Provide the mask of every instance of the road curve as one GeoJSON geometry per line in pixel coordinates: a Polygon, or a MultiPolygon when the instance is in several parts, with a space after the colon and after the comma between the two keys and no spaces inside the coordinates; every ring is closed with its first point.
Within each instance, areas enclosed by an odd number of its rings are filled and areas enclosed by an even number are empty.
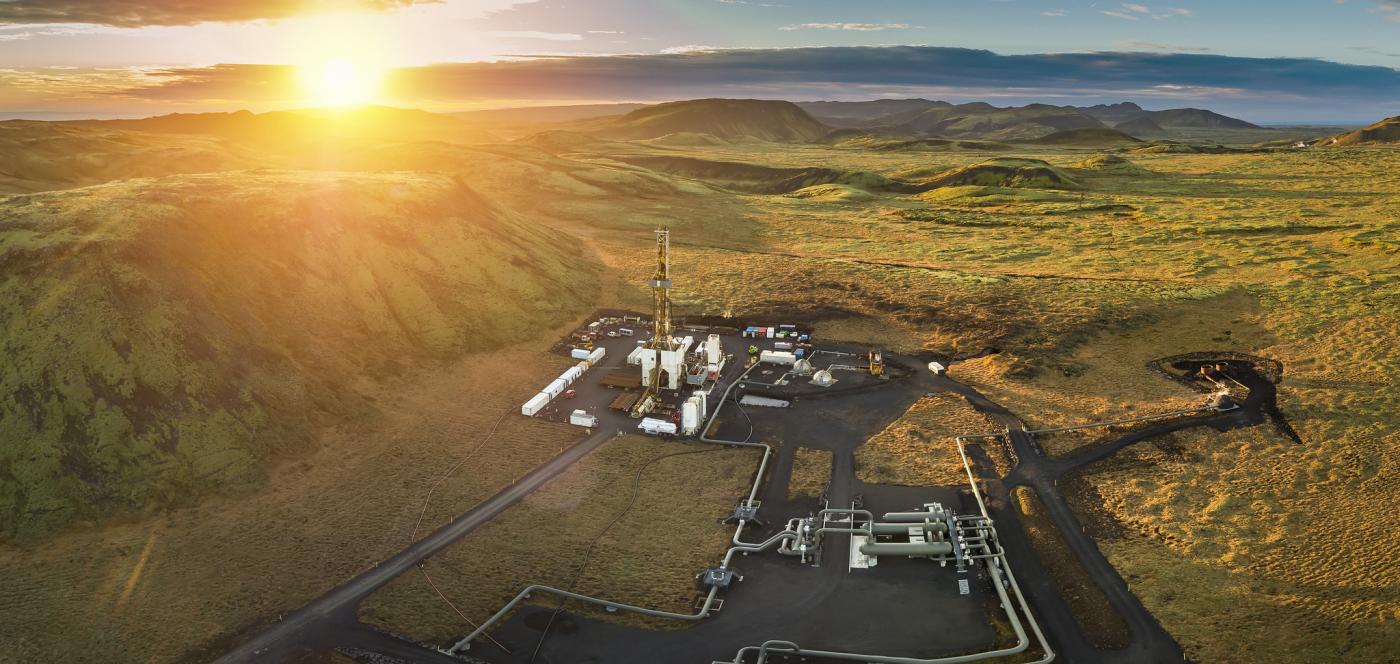
{"type": "Polygon", "coordinates": [[[324,594],[215,660],[216,664],[237,664],[256,661],[281,661],[322,624],[334,622],[347,611],[352,613],[365,598],[404,572],[441,551],[478,527],[492,519],[530,493],[565,470],[616,434],[612,431],[600,430],[537,467],[490,498],[393,556],[324,594]]]}

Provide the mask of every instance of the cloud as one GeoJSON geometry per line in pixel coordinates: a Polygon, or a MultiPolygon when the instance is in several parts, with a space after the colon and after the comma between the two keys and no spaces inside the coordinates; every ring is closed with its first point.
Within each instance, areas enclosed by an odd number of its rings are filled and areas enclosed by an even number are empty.
{"type": "MultiPolygon", "coordinates": [[[[505,38],[532,39],[554,41],[576,41],[584,39],[581,34],[573,33],[562,33],[528,30],[521,30],[519,31],[497,31],[489,33],[491,36],[505,38]]],[[[604,32],[600,34],[618,34],[620,33],[604,32]]]]}
{"type": "Polygon", "coordinates": [[[301,0],[0,0],[0,24],[36,24],[80,23],[124,27],[189,25],[203,22],[224,21],[243,21],[283,18],[320,10],[354,9],[384,11],[420,4],[434,3],[438,0],[301,0]]]}
{"type": "Polygon", "coordinates": [[[1098,10],[1101,14],[1126,20],[1137,21],[1146,16],[1156,20],[1164,20],[1181,17],[1191,17],[1195,16],[1195,11],[1187,8],[1172,7],[1159,11],[1155,11],[1149,6],[1136,3],[1120,3],[1121,9],[1107,10],[1098,10]]]}
{"type": "Polygon", "coordinates": [[[1208,53],[1213,52],[1213,49],[1202,47],[1191,47],[1178,45],[1164,44],[1156,42],[1130,40],[1117,42],[1114,47],[1131,51],[1158,51],[1184,53],[1208,53]]]}
{"type": "Polygon", "coordinates": [[[894,29],[908,29],[915,26],[902,23],[884,23],[880,24],[870,23],[861,23],[842,22],[838,23],[809,23],[789,25],[778,28],[786,31],[815,29],[820,30],[867,31],[878,31],[894,29]]]}
{"type": "Polygon", "coordinates": [[[1056,9],[1054,10],[1049,10],[1041,12],[1042,16],[1055,17],[1063,17],[1067,15],[1067,11],[1063,9],[1056,9]]]}
{"type": "MultiPolygon", "coordinates": [[[[1382,117],[1400,113],[1400,71],[1389,67],[1350,65],[1303,58],[1246,58],[1197,53],[1107,52],[1003,55],[984,50],[899,46],[768,49],[723,49],[688,47],[673,53],[600,56],[518,56],[497,62],[451,63],[392,70],[386,73],[385,99],[398,104],[439,108],[478,105],[498,100],[669,100],[711,96],[803,99],[869,98],[889,94],[967,100],[984,99],[1014,102],[1100,103],[1130,99],[1145,103],[1204,106],[1262,121],[1346,119],[1353,115],[1382,117]]],[[[85,85],[96,85],[107,102],[153,100],[168,104],[263,102],[302,103],[290,68],[260,65],[221,65],[214,67],[161,69],[119,78],[69,79],[64,72],[28,72],[26,81],[41,88],[47,79],[66,81],[63,95],[81,95],[85,85]]]]}

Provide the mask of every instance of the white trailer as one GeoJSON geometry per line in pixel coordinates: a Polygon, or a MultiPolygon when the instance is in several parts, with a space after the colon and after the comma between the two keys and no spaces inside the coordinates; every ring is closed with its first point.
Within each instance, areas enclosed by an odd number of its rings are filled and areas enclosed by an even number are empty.
{"type": "Polygon", "coordinates": [[[590,351],[586,349],[580,348],[573,348],[571,351],[571,358],[580,360],[589,358],[590,351]]]}
{"type": "Polygon", "coordinates": [[[774,343],[774,348],[778,350],[791,350],[794,348],[794,344],[790,342],[779,341],[774,343]]]}
{"type": "Polygon", "coordinates": [[[547,405],[550,400],[550,396],[543,392],[537,394],[522,405],[521,411],[523,415],[531,417],[536,415],[547,405]]]}
{"type": "Polygon", "coordinates": [[[547,394],[549,399],[557,398],[567,387],[567,384],[562,380],[556,379],[543,390],[543,394],[547,394]]]}
{"type": "Polygon", "coordinates": [[[630,337],[634,335],[634,330],[627,328],[619,328],[618,333],[622,336],[626,337],[630,337]]]}
{"type": "Polygon", "coordinates": [[[599,363],[606,354],[606,349],[602,347],[597,347],[588,355],[587,360],[595,365],[599,363]]]}
{"type": "Polygon", "coordinates": [[[935,361],[927,363],[929,371],[936,375],[943,375],[947,370],[945,366],[941,363],[935,361]]]}
{"type": "Polygon", "coordinates": [[[707,364],[717,364],[720,362],[721,348],[721,337],[717,334],[710,334],[707,338],[705,346],[705,360],[707,364]]]}
{"type": "Polygon", "coordinates": [[[585,410],[580,409],[572,411],[569,421],[570,424],[584,427],[593,428],[598,427],[598,421],[597,417],[589,413],[585,410]]]}
{"type": "Polygon", "coordinates": [[[643,346],[638,346],[629,353],[626,359],[626,364],[635,366],[641,364],[641,356],[647,351],[643,346]]]}
{"type": "Polygon", "coordinates": [[[665,420],[654,418],[643,418],[637,428],[647,435],[655,435],[668,434],[673,435],[678,431],[675,423],[665,420]]]}
{"type": "Polygon", "coordinates": [[[581,376],[583,372],[578,366],[572,366],[558,378],[567,384],[571,384],[581,376]]]}

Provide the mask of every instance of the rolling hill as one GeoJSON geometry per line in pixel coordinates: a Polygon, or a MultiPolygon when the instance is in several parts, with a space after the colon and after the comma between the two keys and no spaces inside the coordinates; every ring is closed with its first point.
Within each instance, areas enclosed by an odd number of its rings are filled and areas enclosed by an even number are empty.
{"type": "Polygon", "coordinates": [[[1203,109],[1184,108],[1149,111],[1131,102],[1122,102],[1117,104],[1082,107],[1072,107],[1103,122],[1116,126],[1128,122],[1149,121],[1162,128],[1256,129],[1263,128],[1248,122],[1203,109]]]}
{"type": "Polygon", "coordinates": [[[1119,131],[1132,135],[1150,135],[1167,133],[1165,129],[1150,117],[1140,116],[1139,117],[1121,122],[1114,125],[1113,128],[1119,131]]]}
{"type": "Polygon", "coordinates": [[[121,179],[158,176],[182,173],[199,173],[246,169],[268,165],[266,156],[247,148],[213,138],[194,136],[161,135],[49,122],[0,121],[0,195],[80,187],[121,179]]]}
{"type": "Polygon", "coordinates": [[[1144,141],[1116,129],[1100,128],[1083,128],[1058,131],[1027,142],[1035,144],[1069,147],[1108,147],[1140,144],[1144,141]]]}
{"type": "Polygon", "coordinates": [[[941,106],[905,112],[879,118],[872,127],[879,130],[916,135],[1008,141],[1033,139],[1062,130],[1092,128],[1105,128],[1101,122],[1076,110],[1042,104],[1034,104],[1022,107],[997,107],[981,102],[952,106],[941,106]]]}
{"type": "Polygon", "coordinates": [[[186,503],[205,491],[231,491],[257,483],[268,461],[307,450],[321,425],[374,412],[368,390],[418,367],[506,344],[528,331],[558,323],[593,296],[592,270],[578,248],[563,238],[508,215],[455,179],[435,175],[258,172],[132,180],[67,191],[9,197],[0,211],[0,262],[7,266],[0,284],[0,343],[10,360],[0,365],[0,422],[0,540],[47,533],[71,522],[186,503]]]}
{"type": "Polygon", "coordinates": [[[1347,133],[1319,140],[1316,144],[1323,146],[1399,145],[1400,143],[1400,115],[1382,120],[1366,127],[1347,133]]]}
{"type": "Polygon", "coordinates": [[[844,127],[862,127],[876,122],[887,116],[953,106],[948,102],[914,98],[916,99],[884,99],[852,102],[842,101],[820,101],[796,102],[797,105],[820,121],[833,126],[844,127]]]}
{"type": "Polygon", "coordinates": [[[757,140],[788,143],[814,142],[826,136],[833,128],[819,122],[792,102],[748,99],[702,99],[667,103],[646,107],[617,118],[609,118],[589,126],[588,131],[602,137],[627,140],[654,139],[673,134],[706,134],[725,140],[757,140]]]}
{"type": "Polygon", "coordinates": [[[329,142],[335,143],[433,140],[454,143],[477,143],[495,140],[494,136],[457,117],[413,109],[368,106],[354,109],[316,109],[271,112],[258,114],[247,111],[224,113],[174,114],[134,120],[91,120],[62,123],[79,126],[165,134],[182,134],[215,137],[270,149],[298,149],[310,144],[329,142]]]}

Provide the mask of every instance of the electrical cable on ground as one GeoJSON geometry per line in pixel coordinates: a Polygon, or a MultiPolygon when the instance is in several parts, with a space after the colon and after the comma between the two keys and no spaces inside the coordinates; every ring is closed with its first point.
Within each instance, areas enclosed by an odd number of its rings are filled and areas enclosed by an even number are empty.
{"type": "MultiPolygon", "coordinates": [[[[660,460],[680,456],[725,451],[723,447],[710,449],[692,450],[661,455],[653,458],[639,468],[634,476],[631,494],[628,502],[609,524],[592,539],[586,549],[584,556],[569,583],[567,588],[571,593],[589,563],[598,542],[629,513],[636,502],[640,489],[641,480],[646,469],[660,460]]],[[[567,598],[561,600],[552,613],[528,662],[534,664],[549,634],[551,628],[567,602],[567,598]]]]}
{"type": "MultiPolygon", "coordinates": [[[[498,418],[477,446],[470,451],[456,464],[437,480],[426,495],[419,515],[409,539],[410,545],[415,541],[433,494],[440,485],[459,470],[467,461],[475,456],[494,436],[501,423],[512,411],[507,410],[498,418]]],[[[471,620],[443,594],[433,582],[427,572],[423,563],[418,563],[417,568],[428,583],[440,598],[469,625],[475,629],[479,626],[471,620]]],[[[488,634],[488,639],[507,654],[511,654],[510,650],[488,634]]]]}

